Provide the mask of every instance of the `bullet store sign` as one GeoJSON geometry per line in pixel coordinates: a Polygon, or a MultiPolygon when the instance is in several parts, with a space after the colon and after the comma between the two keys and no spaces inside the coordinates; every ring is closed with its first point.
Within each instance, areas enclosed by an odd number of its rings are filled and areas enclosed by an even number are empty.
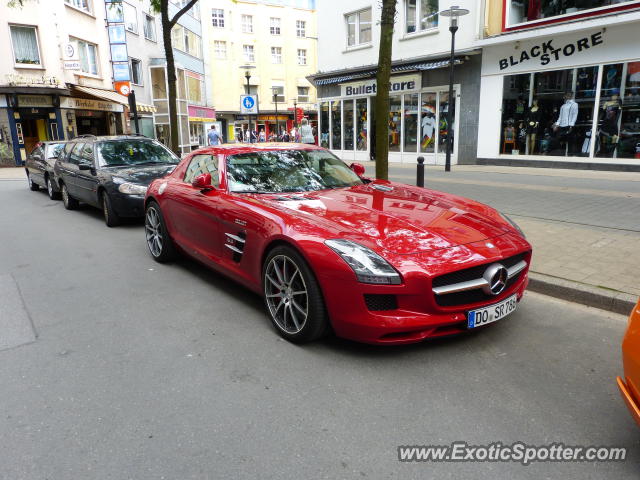
{"type": "MultiPolygon", "coordinates": [[[[418,73],[417,75],[411,75],[393,76],[390,80],[390,93],[401,93],[416,91],[420,90],[421,86],[421,77],[418,73]]],[[[376,79],[373,79],[365,81],[345,84],[341,84],[341,94],[343,97],[364,96],[369,96],[376,95],[377,86],[376,79]]]]}
{"type": "Polygon", "coordinates": [[[527,63],[537,64],[544,66],[557,61],[565,57],[570,57],[577,53],[586,52],[590,49],[595,48],[604,44],[604,31],[597,32],[571,41],[567,43],[561,43],[553,38],[549,39],[525,49],[521,49],[520,54],[511,55],[507,58],[503,58],[499,59],[499,69],[503,71],[508,69],[517,65],[523,65],[527,63]]]}

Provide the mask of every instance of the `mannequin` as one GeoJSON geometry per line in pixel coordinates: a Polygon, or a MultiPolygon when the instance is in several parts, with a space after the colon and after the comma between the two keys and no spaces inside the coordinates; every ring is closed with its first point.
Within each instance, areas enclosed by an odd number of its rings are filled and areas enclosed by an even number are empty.
{"type": "Polygon", "coordinates": [[[603,119],[598,131],[600,143],[600,156],[609,157],[609,158],[613,157],[619,140],[618,130],[619,112],[620,114],[621,104],[618,95],[612,95],[611,100],[605,102],[602,106],[603,111],[602,116],[603,119]]]}
{"type": "Polygon", "coordinates": [[[574,127],[577,120],[579,108],[573,97],[574,97],[573,92],[566,92],[564,96],[564,104],[561,106],[558,118],[554,125],[557,141],[567,144],[567,155],[573,155],[574,133],[574,127]]]}
{"type": "Polygon", "coordinates": [[[421,121],[422,135],[421,147],[421,151],[426,151],[427,149],[432,143],[434,139],[434,134],[436,126],[436,120],[435,116],[431,110],[427,110],[421,121]]]}
{"type": "Polygon", "coordinates": [[[528,154],[535,154],[537,135],[539,131],[539,127],[541,116],[541,112],[538,104],[538,100],[534,99],[531,107],[527,113],[526,121],[527,137],[526,143],[528,154]]]}

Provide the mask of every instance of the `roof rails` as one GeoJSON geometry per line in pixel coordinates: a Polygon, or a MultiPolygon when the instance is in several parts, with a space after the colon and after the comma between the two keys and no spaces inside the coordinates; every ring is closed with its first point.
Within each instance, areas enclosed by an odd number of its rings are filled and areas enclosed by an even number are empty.
{"type": "Polygon", "coordinates": [[[146,135],[138,133],[128,133],[130,134],[125,134],[125,136],[136,136],[143,137],[147,138],[146,135]]]}
{"type": "Polygon", "coordinates": [[[74,138],[87,138],[89,137],[94,138],[98,138],[95,135],[91,134],[80,134],[82,135],[78,135],[74,138]]]}

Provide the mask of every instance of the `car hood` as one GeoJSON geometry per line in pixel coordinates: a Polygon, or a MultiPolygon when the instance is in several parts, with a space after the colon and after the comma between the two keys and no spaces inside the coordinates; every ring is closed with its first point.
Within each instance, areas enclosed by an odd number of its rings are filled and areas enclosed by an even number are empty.
{"type": "Polygon", "coordinates": [[[162,177],[172,171],[177,166],[172,164],[165,164],[161,165],[122,166],[107,167],[103,169],[113,176],[121,178],[126,182],[129,182],[141,185],[148,186],[154,179],[162,177]]]}
{"type": "Polygon", "coordinates": [[[304,217],[311,221],[328,229],[338,238],[347,238],[376,249],[400,254],[419,253],[487,240],[514,231],[491,208],[470,200],[440,192],[389,182],[376,182],[342,189],[296,194],[270,195],[256,195],[261,202],[268,203],[271,207],[304,217]]]}

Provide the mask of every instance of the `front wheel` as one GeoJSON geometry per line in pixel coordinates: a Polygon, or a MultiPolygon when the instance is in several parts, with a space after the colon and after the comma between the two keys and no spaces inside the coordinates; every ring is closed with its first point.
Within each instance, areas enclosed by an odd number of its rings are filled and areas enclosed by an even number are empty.
{"type": "Polygon", "coordinates": [[[65,209],[69,210],[73,210],[78,208],[79,204],[78,200],[72,198],[69,194],[66,184],[63,183],[61,187],[61,194],[63,202],[65,209]]]}
{"type": "Polygon", "coordinates": [[[38,191],[39,189],[39,185],[34,182],[31,177],[29,173],[27,173],[28,185],[30,190],[33,191],[38,191]]]}
{"type": "Polygon", "coordinates": [[[60,198],[60,192],[59,192],[54,189],[54,185],[52,180],[50,176],[47,176],[46,181],[47,192],[50,199],[53,200],[59,200],[60,198]]]}
{"type": "Polygon", "coordinates": [[[175,258],[176,253],[175,248],[166,228],[166,226],[159,207],[156,202],[150,201],[145,212],[145,232],[147,244],[152,257],[159,263],[165,263],[175,258]]]}
{"type": "Polygon", "coordinates": [[[103,192],[101,196],[102,198],[102,207],[105,223],[109,227],[114,227],[120,224],[121,220],[119,216],[115,211],[112,206],[111,201],[107,193],[103,192]]]}
{"type": "Polygon", "coordinates": [[[265,302],[271,319],[279,334],[284,338],[295,343],[306,343],[319,339],[329,331],[329,324],[322,294],[318,283],[310,268],[302,256],[292,248],[287,246],[280,246],[273,249],[266,258],[263,268],[263,286],[265,302]]]}

